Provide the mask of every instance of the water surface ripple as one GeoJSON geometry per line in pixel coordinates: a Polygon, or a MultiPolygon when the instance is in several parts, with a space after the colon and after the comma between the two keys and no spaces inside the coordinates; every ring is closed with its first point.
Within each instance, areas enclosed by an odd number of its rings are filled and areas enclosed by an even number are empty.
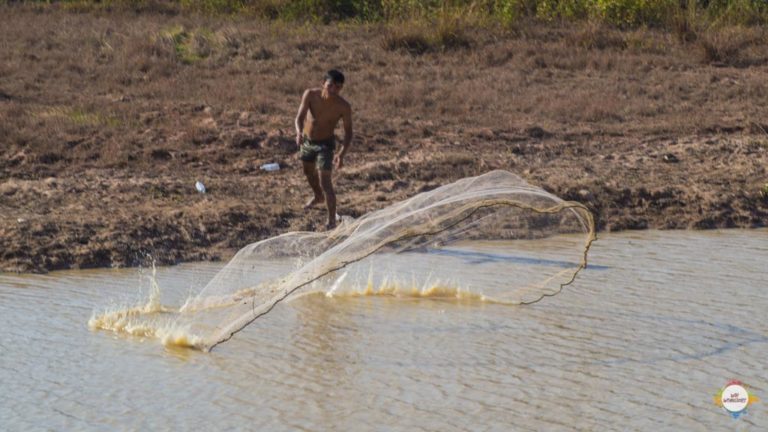
{"type": "MultiPolygon", "coordinates": [[[[735,421],[713,403],[713,396],[730,378],[746,382],[764,402],[768,400],[768,374],[764,366],[768,353],[768,270],[768,230],[706,232],[642,232],[601,235],[591,251],[589,267],[559,295],[530,306],[510,306],[471,301],[386,297],[330,298],[320,295],[307,295],[281,305],[211,354],[180,348],[165,348],[155,341],[87,329],[86,322],[92,313],[110,304],[134,304],[149,292],[148,273],[136,269],[56,272],[46,275],[0,274],[0,382],[0,430],[180,430],[189,429],[278,430],[496,431],[519,430],[768,430],[768,409],[763,401],[749,408],[748,414],[735,421]]],[[[217,264],[193,264],[157,270],[164,304],[177,304],[204,285],[221,266],[217,264]]],[[[471,256],[480,266],[487,256],[471,256]]]]}

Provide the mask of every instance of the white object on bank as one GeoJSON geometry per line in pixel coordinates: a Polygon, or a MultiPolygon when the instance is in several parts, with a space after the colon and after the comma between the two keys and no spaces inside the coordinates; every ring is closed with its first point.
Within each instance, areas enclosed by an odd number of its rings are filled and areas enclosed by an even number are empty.
{"type": "Polygon", "coordinates": [[[198,180],[195,184],[195,186],[198,192],[203,194],[206,193],[206,189],[203,183],[199,181],[198,180]]]}
{"type": "Polygon", "coordinates": [[[269,171],[276,171],[280,169],[280,167],[278,163],[268,163],[266,164],[265,164],[260,167],[262,170],[269,171]]]}

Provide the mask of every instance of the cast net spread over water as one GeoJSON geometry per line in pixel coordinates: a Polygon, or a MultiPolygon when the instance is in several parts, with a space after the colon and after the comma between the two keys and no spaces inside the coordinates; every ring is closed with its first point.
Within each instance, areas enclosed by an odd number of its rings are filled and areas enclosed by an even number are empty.
{"type": "Polygon", "coordinates": [[[283,300],[312,292],[321,292],[328,296],[370,296],[437,297],[516,304],[531,303],[560,292],[586,264],[587,251],[594,238],[594,225],[591,213],[580,203],[565,201],[506,171],[495,171],[476,177],[466,178],[424,193],[353,220],[346,220],[335,230],[324,233],[292,232],[255,243],[244,248],[196,295],[179,308],[133,308],[92,317],[91,327],[118,330],[138,328],[142,336],[151,335],[165,339],[165,343],[181,343],[208,350],[227,340],[250,323],[269,312],[283,300]],[[161,320],[148,316],[158,310],[167,315],[161,320]]]}

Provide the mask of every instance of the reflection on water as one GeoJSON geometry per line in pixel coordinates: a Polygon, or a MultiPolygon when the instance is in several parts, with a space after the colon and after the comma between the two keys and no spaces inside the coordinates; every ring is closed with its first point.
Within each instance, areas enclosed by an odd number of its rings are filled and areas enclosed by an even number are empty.
{"type": "MultiPolygon", "coordinates": [[[[0,382],[0,430],[190,429],[307,430],[646,430],[651,429],[680,430],[765,429],[768,423],[764,402],[749,408],[749,414],[733,421],[711,398],[728,380],[736,378],[750,385],[760,399],[768,399],[768,376],[763,365],[768,352],[766,263],[768,259],[768,230],[705,232],[644,232],[603,235],[590,252],[590,266],[563,293],[531,306],[509,306],[473,300],[458,301],[444,298],[304,295],[279,306],[212,354],[160,345],[151,339],[88,329],[84,322],[113,298],[116,306],[141,303],[152,291],[150,272],[132,269],[51,273],[47,276],[0,274],[0,382]]],[[[221,266],[217,264],[193,264],[157,270],[161,304],[178,304],[205,284],[221,266]]],[[[524,252],[502,257],[478,253],[460,257],[481,266],[489,259],[526,259],[524,252]]],[[[537,261],[534,265],[560,265],[537,261]]]]}

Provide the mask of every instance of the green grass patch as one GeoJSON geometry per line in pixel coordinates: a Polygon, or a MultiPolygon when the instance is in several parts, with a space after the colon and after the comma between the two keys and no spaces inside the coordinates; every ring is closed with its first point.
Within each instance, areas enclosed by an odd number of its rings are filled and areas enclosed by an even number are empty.
{"type": "MultiPolygon", "coordinates": [[[[211,56],[218,43],[213,32],[207,29],[203,28],[192,30],[187,29],[183,26],[177,25],[161,32],[158,37],[161,43],[165,43],[171,46],[176,57],[181,63],[189,65],[205,59],[211,56]]],[[[154,42],[158,42],[157,38],[154,42]]]]}

